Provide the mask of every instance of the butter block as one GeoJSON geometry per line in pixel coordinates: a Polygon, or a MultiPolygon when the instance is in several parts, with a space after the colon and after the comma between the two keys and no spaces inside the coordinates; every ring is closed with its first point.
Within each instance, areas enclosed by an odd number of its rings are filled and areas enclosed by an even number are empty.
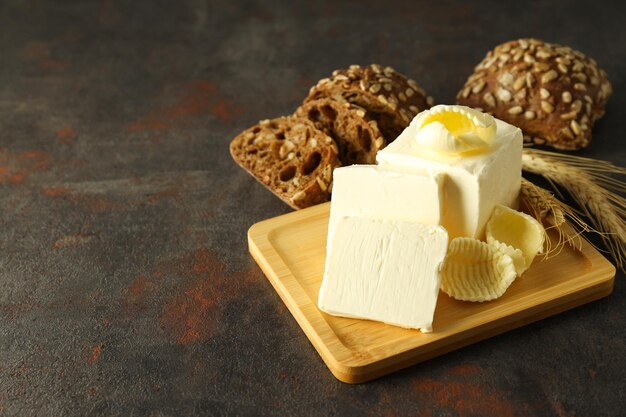
{"type": "MultiPolygon", "coordinates": [[[[418,174],[429,175],[433,172],[446,173],[446,179],[443,192],[445,196],[442,226],[446,228],[451,238],[458,237],[470,237],[479,238],[483,237],[486,224],[493,210],[497,204],[515,208],[521,184],[521,157],[523,145],[521,129],[495,118],[496,128],[495,136],[489,141],[489,146],[478,151],[456,156],[426,151],[418,141],[419,114],[396,140],[377,154],[377,162],[381,167],[389,169],[401,169],[418,174]]],[[[456,108],[460,106],[445,106],[449,108],[456,108]]]]}
{"type": "Polygon", "coordinates": [[[329,223],[329,237],[332,238],[336,224],[341,217],[348,216],[394,220],[414,221],[430,225],[440,225],[443,215],[443,202],[442,189],[445,177],[444,173],[414,173],[401,170],[393,170],[374,165],[355,165],[335,169],[333,175],[334,180],[329,223]]]}
{"type": "Polygon", "coordinates": [[[448,235],[443,227],[398,220],[387,220],[353,217],[342,217],[337,219],[333,238],[329,243],[324,275],[318,300],[320,310],[333,315],[379,321],[398,326],[431,331],[434,313],[441,280],[440,273],[447,249],[448,235]]]}

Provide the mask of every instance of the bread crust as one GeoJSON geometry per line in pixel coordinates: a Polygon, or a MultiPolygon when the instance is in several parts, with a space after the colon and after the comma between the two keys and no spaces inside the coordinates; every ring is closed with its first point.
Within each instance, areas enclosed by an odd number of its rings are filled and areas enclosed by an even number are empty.
{"type": "Polygon", "coordinates": [[[262,121],[239,134],[231,141],[230,148],[231,155],[236,162],[256,179],[293,208],[298,209],[329,201],[332,188],[332,171],[340,165],[337,145],[332,139],[307,119],[298,117],[289,116],[262,121]]]}
{"type": "Polygon", "coordinates": [[[606,102],[613,90],[604,70],[600,69],[594,60],[569,47],[545,42],[539,39],[527,38],[504,43],[494,48],[476,67],[457,96],[457,104],[478,108],[521,128],[525,135],[525,141],[540,145],[546,145],[563,150],[574,150],[586,147],[590,143],[592,126],[596,120],[603,116],[606,102]]]}
{"type": "Polygon", "coordinates": [[[433,101],[415,81],[404,76],[390,67],[383,67],[377,64],[373,64],[363,67],[354,64],[347,69],[335,70],[330,77],[320,80],[311,90],[304,103],[322,98],[328,98],[340,101],[344,100],[364,108],[377,123],[387,143],[392,142],[408,125],[416,114],[433,106],[433,101]]]}

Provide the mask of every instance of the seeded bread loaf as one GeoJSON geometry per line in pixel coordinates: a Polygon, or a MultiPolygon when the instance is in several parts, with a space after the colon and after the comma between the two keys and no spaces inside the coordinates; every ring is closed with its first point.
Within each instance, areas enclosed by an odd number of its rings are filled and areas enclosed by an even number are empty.
{"type": "Polygon", "coordinates": [[[388,143],[394,140],[408,125],[416,114],[432,106],[433,101],[415,81],[407,78],[390,67],[383,68],[379,65],[375,64],[364,67],[353,65],[347,70],[342,69],[334,71],[331,77],[320,80],[316,86],[312,87],[305,103],[322,98],[329,98],[337,100],[345,100],[364,108],[377,124],[384,137],[388,143]]]}
{"type": "Polygon", "coordinates": [[[296,210],[324,202],[329,200],[332,187],[332,170],[340,165],[337,146],[333,140],[307,119],[295,117],[280,117],[272,120],[265,120],[243,132],[233,139],[230,145],[230,152],[236,162],[275,194],[296,210]]]}
{"type": "Polygon", "coordinates": [[[574,150],[586,147],[591,139],[591,130],[594,122],[604,114],[605,103],[613,91],[604,71],[598,67],[594,60],[569,47],[549,43],[536,39],[521,39],[502,44],[491,50],[477,67],[457,96],[457,104],[478,108],[523,129],[525,140],[563,150],[574,150]]]}
{"type": "Polygon", "coordinates": [[[366,110],[361,107],[346,101],[340,101],[324,98],[305,102],[302,106],[297,109],[296,115],[307,118],[312,121],[317,128],[323,131],[329,136],[334,139],[339,149],[339,158],[342,165],[363,164],[375,164],[375,155],[385,144],[384,138],[378,127],[377,122],[368,115],[366,110]]]}

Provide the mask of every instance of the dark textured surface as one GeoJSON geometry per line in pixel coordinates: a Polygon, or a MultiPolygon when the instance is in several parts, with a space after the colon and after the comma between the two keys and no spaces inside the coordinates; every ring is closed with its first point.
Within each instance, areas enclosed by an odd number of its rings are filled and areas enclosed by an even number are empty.
{"type": "Polygon", "coordinates": [[[0,8],[0,416],[164,415],[256,415],[597,416],[625,415],[626,277],[618,272],[614,293],[610,297],[457,351],[368,384],[350,387],[334,379],[246,250],[246,229],[257,221],[288,212],[289,208],[235,165],[227,153],[230,138],[257,120],[291,112],[314,82],[335,68],[380,61],[418,80],[437,102],[451,102],[473,66],[497,43],[526,35],[571,45],[594,57],[608,73],[615,91],[604,118],[596,126],[592,146],[582,154],[626,164],[624,141],[626,113],[626,36],[624,3],[576,5],[570,2],[404,2],[268,2],[69,2],[2,0],[0,8]]]}

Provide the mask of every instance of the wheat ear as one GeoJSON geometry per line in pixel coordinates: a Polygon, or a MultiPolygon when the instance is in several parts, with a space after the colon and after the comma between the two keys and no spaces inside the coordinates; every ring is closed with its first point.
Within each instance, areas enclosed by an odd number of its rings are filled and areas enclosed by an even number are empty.
{"type": "Polygon", "coordinates": [[[550,192],[523,178],[520,191],[520,203],[522,210],[529,214],[545,225],[544,238],[546,245],[544,252],[546,258],[559,253],[566,243],[567,244],[579,250],[582,246],[581,233],[592,230],[584,221],[574,208],[560,201],[550,192]],[[548,232],[553,229],[556,233],[556,241],[548,232]],[[573,227],[568,226],[569,222],[573,227]]]}
{"type": "Polygon", "coordinates": [[[567,191],[580,207],[581,212],[600,235],[608,250],[612,255],[618,267],[624,269],[626,258],[626,227],[624,221],[626,214],[626,199],[617,193],[626,192],[626,183],[610,176],[610,174],[626,175],[626,168],[618,167],[609,162],[539,150],[524,148],[522,160],[524,170],[545,177],[553,186],[558,185],[567,191]]]}

